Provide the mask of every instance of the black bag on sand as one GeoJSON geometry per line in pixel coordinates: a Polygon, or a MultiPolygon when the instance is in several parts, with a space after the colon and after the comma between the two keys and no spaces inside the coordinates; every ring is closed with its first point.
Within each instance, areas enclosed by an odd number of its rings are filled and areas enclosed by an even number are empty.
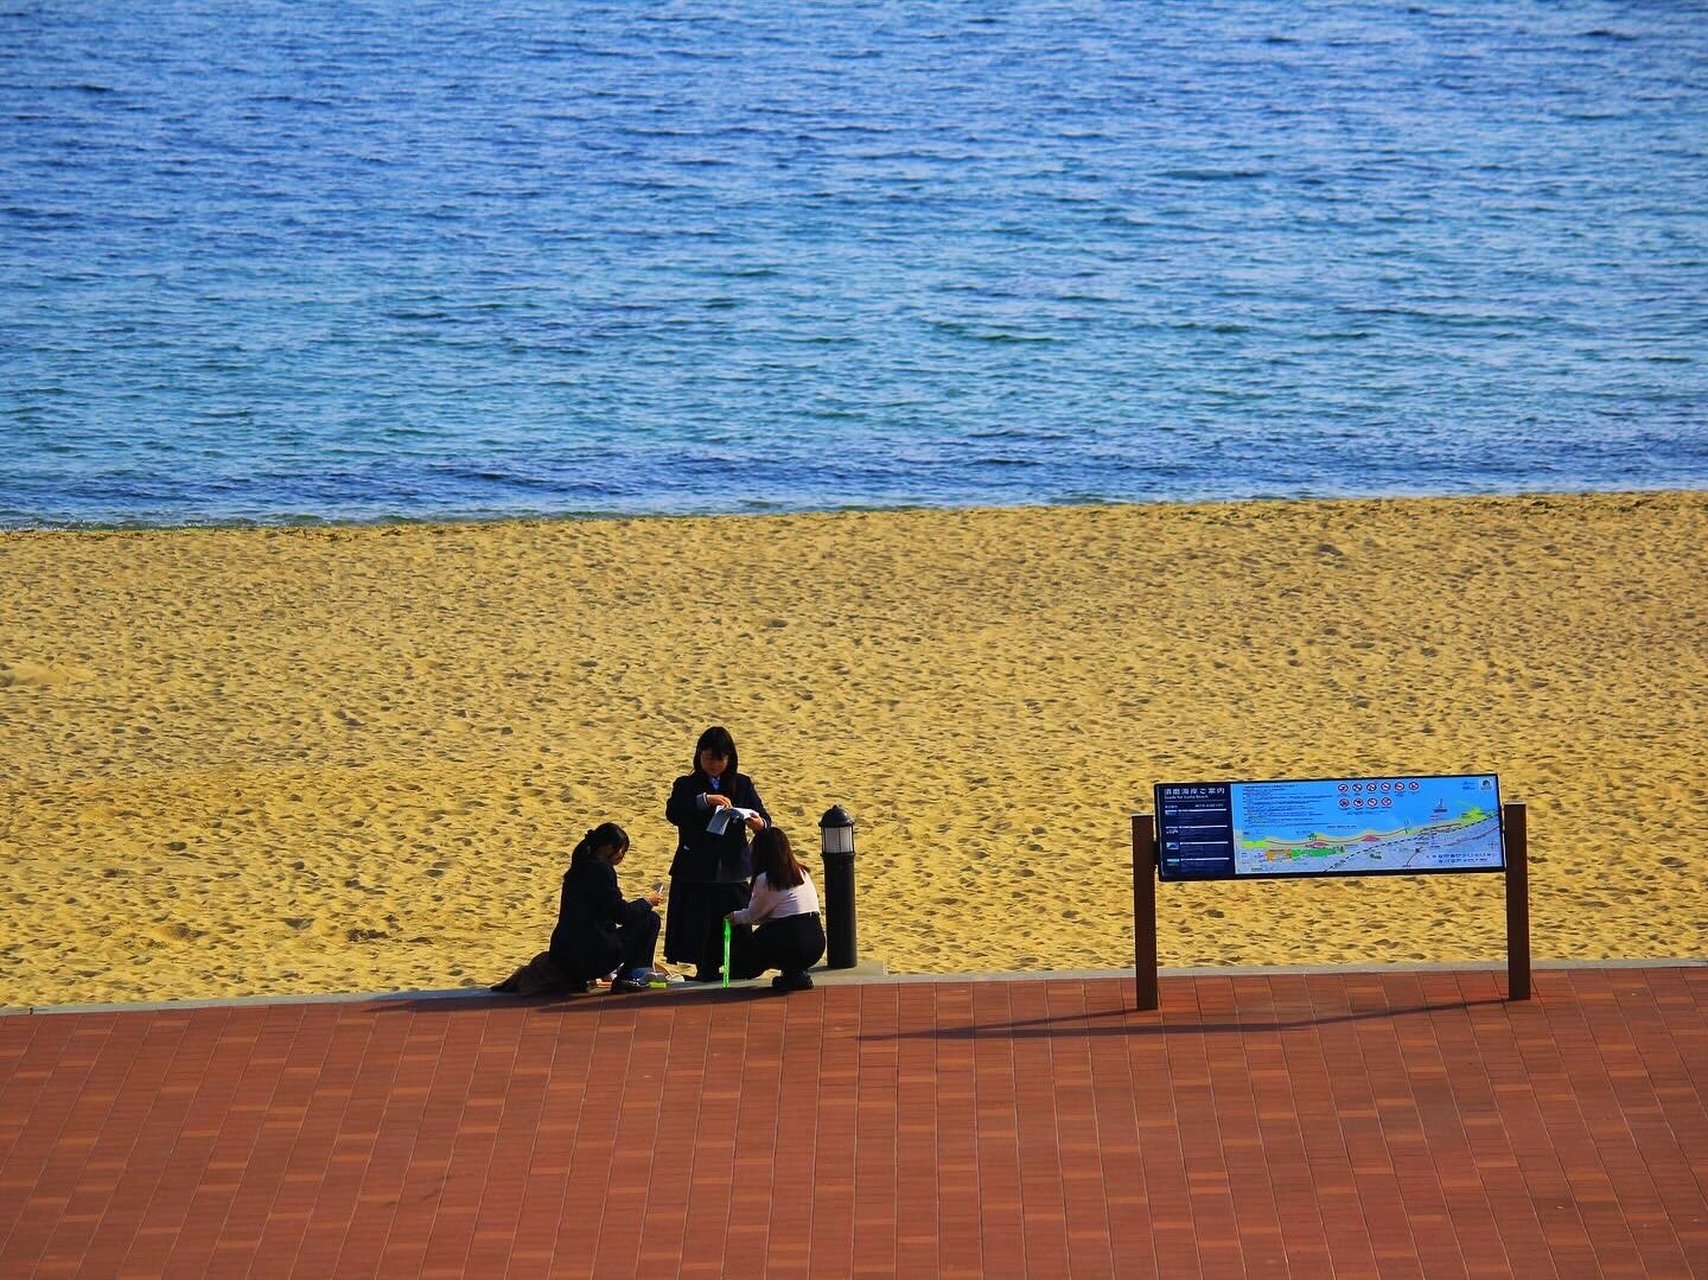
{"type": "Polygon", "coordinates": [[[494,992],[531,996],[552,994],[581,993],[587,991],[587,983],[569,980],[548,951],[542,951],[500,983],[490,988],[494,992]]]}

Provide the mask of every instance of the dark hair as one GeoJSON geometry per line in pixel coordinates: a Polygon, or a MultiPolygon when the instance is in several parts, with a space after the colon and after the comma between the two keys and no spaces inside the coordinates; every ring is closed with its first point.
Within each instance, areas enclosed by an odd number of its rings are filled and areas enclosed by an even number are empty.
{"type": "Polygon", "coordinates": [[[784,831],[776,826],[769,826],[757,833],[751,841],[755,872],[764,874],[771,888],[777,889],[798,887],[805,881],[805,871],[793,853],[790,842],[784,831]]]}
{"type": "Polygon", "coordinates": [[[621,827],[612,822],[605,822],[587,831],[572,852],[569,871],[574,872],[596,857],[603,850],[613,847],[626,853],[630,843],[629,837],[621,827]]]}
{"type": "Polygon", "coordinates": [[[703,751],[710,750],[714,755],[728,760],[726,776],[732,779],[740,771],[736,747],[732,736],[726,727],[715,725],[705,730],[698,739],[695,750],[692,771],[696,773],[701,772],[700,756],[703,751]]]}

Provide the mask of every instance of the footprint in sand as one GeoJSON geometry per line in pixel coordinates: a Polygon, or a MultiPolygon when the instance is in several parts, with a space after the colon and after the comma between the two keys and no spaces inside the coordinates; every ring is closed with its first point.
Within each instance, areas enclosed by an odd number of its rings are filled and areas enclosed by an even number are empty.
{"type": "Polygon", "coordinates": [[[94,673],[88,669],[67,665],[54,665],[24,660],[12,660],[0,659],[0,689],[44,689],[67,684],[83,683],[94,678],[94,673]]]}
{"type": "Polygon", "coordinates": [[[189,942],[205,936],[205,931],[194,928],[180,921],[153,927],[149,932],[159,940],[170,942],[189,942]]]}

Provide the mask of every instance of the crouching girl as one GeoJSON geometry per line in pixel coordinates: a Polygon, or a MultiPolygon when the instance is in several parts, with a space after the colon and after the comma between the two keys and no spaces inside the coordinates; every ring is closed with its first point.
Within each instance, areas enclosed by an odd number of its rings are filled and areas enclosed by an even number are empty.
{"type": "Polygon", "coordinates": [[[772,825],[756,833],[751,846],[755,870],[749,905],[728,915],[733,925],[751,926],[732,935],[731,978],[752,978],[772,968],[780,971],[771,986],[786,991],[809,989],[813,984],[807,969],[825,955],[826,943],[816,888],[793,852],[785,831],[772,825]]]}
{"type": "Polygon", "coordinates": [[[621,895],[615,870],[629,851],[629,838],[619,825],[607,822],[589,830],[575,847],[562,886],[558,918],[548,949],[493,989],[527,995],[589,991],[595,979],[616,971],[612,992],[639,991],[647,988],[661,922],[654,909],[662,897],[657,891],[628,902],[621,895]]]}

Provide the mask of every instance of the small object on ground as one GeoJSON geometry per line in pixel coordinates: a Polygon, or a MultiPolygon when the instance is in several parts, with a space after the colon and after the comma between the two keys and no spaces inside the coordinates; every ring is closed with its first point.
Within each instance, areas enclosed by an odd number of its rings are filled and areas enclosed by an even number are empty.
{"type": "Polygon", "coordinates": [[[548,951],[542,951],[504,980],[490,988],[495,992],[528,996],[573,994],[584,993],[592,987],[590,983],[567,979],[548,951]]]}

